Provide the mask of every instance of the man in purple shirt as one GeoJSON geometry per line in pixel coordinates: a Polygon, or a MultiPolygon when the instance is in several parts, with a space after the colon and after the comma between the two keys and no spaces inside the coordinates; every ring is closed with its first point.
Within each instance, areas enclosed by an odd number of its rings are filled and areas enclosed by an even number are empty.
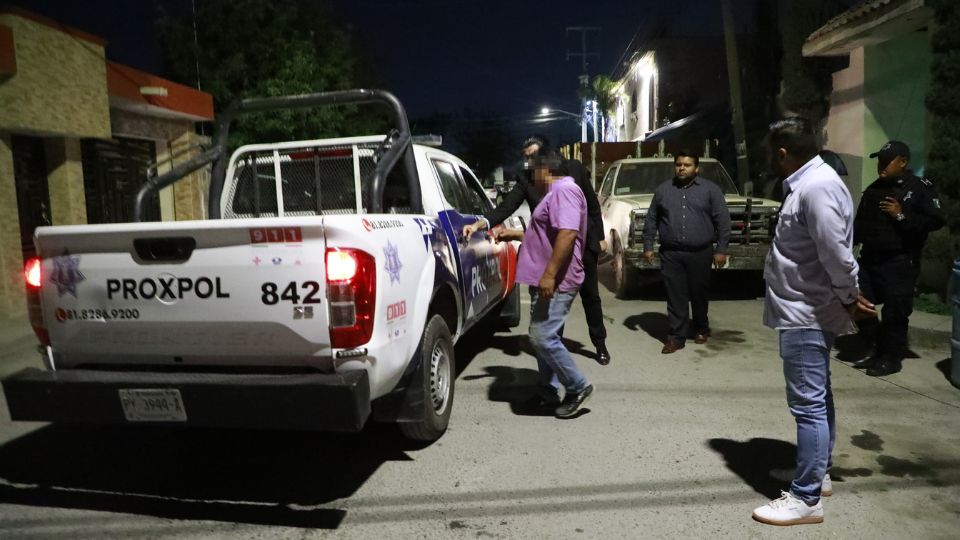
{"type": "Polygon", "coordinates": [[[542,406],[556,406],[555,415],[560,418],[574,417],[592,393],[593,387],[578,368],[562,342],[560,334],[571,305],[584,279],[583,252],[587,229],[587,208],[585,195],[572,177],[561,175],[561,160],[555,156],[536,158],[532,165],[535,186],[546,194],[531,215],[531,222],[527,231],[505,230],[498,235],[498,241],[523,240],[518,260],[517,283],[529,285],[531,300],[531,318],[529,336],[536,355],[540,374],[539,391],[542,406]],[[560,401],[559,394],[561,384],[564,389],[564,399],[560,401]]]}

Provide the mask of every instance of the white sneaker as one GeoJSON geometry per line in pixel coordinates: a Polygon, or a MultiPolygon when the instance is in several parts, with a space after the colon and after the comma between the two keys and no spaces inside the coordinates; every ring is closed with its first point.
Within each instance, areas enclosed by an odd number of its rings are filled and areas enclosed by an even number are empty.
{"type": "Polygon", "coordinates": [[[833,493],[832,482],[829,472],[824,477],[822,482],[821,489],[821,497],[830,497],[833,493]]]}
{"type": "Polygon", "coordinates": [[[782,496],[761,507],[756,508],[753,513],[753,519],[763,523],[782,526],[819,523],[823,522],[823,509],[822,502],[818,501],[816,505],[810,506],[788,492],[781,492],[782,496]]]}

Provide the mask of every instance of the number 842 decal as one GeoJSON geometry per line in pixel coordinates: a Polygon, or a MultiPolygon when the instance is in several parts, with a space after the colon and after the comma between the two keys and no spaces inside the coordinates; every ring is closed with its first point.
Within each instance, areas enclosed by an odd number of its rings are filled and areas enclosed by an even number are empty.
{"type": "Polygon", "coordinates": [[[316,281],[306,281],[302,282],[289,282],[286,284],[270,282],[263,283],[261,287],[261,299],[263,304],[268,305],[275,305],[281,302],[289,302],[293,304],[318,304],[322,303],[322,299],[319,295],[320,290],[320,284],[316,281]]]}

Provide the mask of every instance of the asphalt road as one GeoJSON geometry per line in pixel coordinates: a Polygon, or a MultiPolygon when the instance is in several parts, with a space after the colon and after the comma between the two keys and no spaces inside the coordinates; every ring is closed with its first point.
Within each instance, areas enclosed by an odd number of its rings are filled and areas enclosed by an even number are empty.
{"type": "MultiPolygon", "coordinates": [[[[0,538],[84,539],[125,538],[579,538],[722,537],[955,538],[960,526],[960,396],[941,372],[949,345],[918,349],[901,374],[882,379],[869,378],[839,361],[832,363],[839,429],[835,455],[835,496],[825,500],[826,521],[820,525],[780,529],[752,522],[749,513],[785,488],[795,452],[795,428],[786,406],[774,332],[760,326],[761,301],[751,297],[756,288],[729,277],[716,284],[719,298],[710,305],[714,338],[705,346],[692,345],[672,356],[660,356],[657,338],[665,331],[665,303],[654,287],[641,299],[622,301],[603,290],[613,363],[605,368],[594,363],[581,308],[577,304],[566,327],[567,341],[597,389],[584,415],[570,421],[541,416],[523,407],[535,378],[535,363],[525,343],[526,321],[511,333],[474,332],[457,345],[458,376],[451,428],[440,441],[423,449],[401,443],[393,427],[374,425],[357,435],[149,428],[82,428],[9,422],[4,403],[0,408],[0,538]]],[[[0,375],[40,362],[31,350],[33,337],[9,330],[0,357],[0,375]]]]}

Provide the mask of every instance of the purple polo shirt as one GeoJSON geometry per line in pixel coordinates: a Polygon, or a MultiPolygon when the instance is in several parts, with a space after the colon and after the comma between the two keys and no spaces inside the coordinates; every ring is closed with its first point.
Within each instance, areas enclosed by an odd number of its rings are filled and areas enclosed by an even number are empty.
{"type": "Polygon", "coordinates": [[[587,228],[587,208],[585,196],[572,177],[568,176],[558,180],[550,186],[547,194],[536,207],[531,216],[531,222],[525,233],[522,247],[519,252],[517,276],[517,282],[523,284],[537,286],[552,256],[554,242],[560,230],[574,230],[578,232],[574,245],[572,255],[568,262],[559,269],[556,277],[558,290],[562,292],[576,292],[584,280],[582,254],[587,228]]]}

